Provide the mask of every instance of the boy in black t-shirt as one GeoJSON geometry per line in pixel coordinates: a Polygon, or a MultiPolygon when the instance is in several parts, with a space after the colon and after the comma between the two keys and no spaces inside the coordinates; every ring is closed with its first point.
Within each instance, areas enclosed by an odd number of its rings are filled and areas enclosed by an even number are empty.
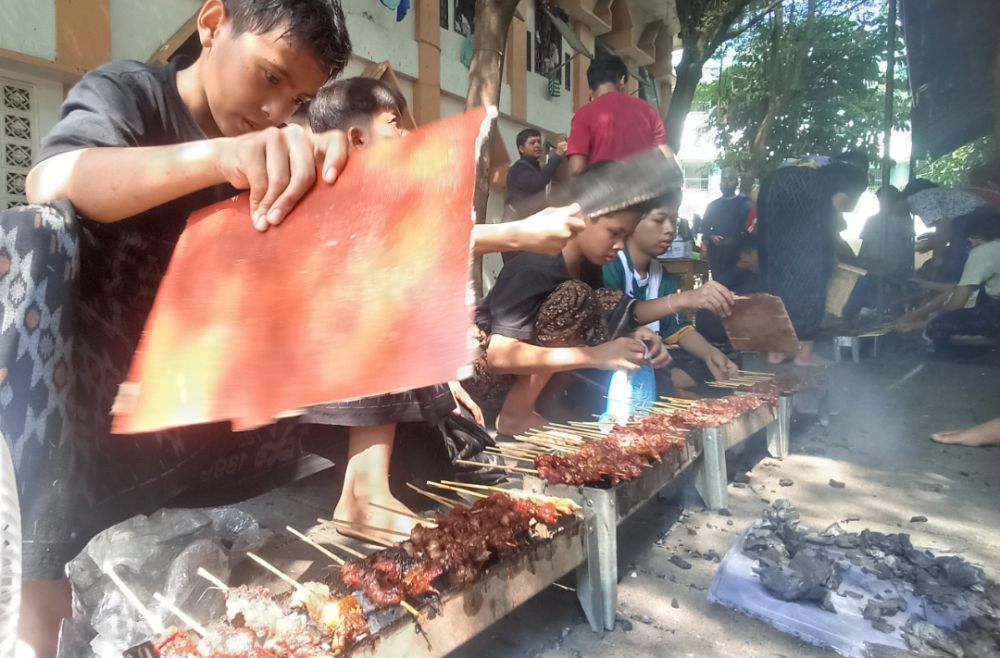
{"type": "MultiPolygon", "coordinates": [[[[101,437],[109,451],[118,449],[109,441],[128,441],[127,437],[108,437],[109,412],[117,384],[122,381],[156,289],[189,212],[244,189],[250,190],[251,221],[262,231],[281,221],[315,182],[318,163],[325,183],[332,183],[346,161],[348,144],[343,133],[311,134],[296,125],[284,126],[294,111],[313,97],[324,82],[340,73],[350,56],[350,43],[339,0],[206,0],[196,19],[202,50],[196,61],[186,68],[117,61],[87,73],[67,95],[60,121],[43,143],[39,160],[27,177],[28,200],[37,204],[68,198],[81,216],[80,284],[82,344],[114,347],[95,351],[93,363],[99,383],[88,393],[96,402],[80,438],[101,437]],[[102,345],[94,335],[114,338],[102,345]]],[[[20,638],[41,658],[54,656],[58,622],[70,612],[67,581],[58,579],[68,548],[87,541],[80,533],[100,530],[76,518],[80,526],[36,536],[38,501],[21,501],[32,516],[25,519],[25,580],[22,593],[20,638]]],[[[111,464],[97,451],[72,470],[75,479],[84,465],[91,480],[100,481],[103,467],[129,472],[130,463],[111,464]]],[[[108,510],[80,511],[82,515],[96,517],[108,510]]],[[[180,465],[162,465],[164,474],[180,465]]],[[[57,459],[52,452],[42,459],[57,459]]]]}
{"type": "MultiPolygon", "coordinates": [[[[520,434],[547,421],[535,409],[540,395],[554,373],[588,368],[635,371],[647,358],[655,368],[669,363],[669,356],[657,336],[644,327],[633,336],[610,340],[605,315],[622,294],[608,295],[611,291],[601,290],[600,266],[614,259],[651,203],[637,205],[601,216],[585,218],[585,228],[568,241],[560,253],[553,255],[521,253],[506,264],[490,292],[477,308],[476,323],[484,335],[485,360],[476,365],[485,381],[491,375],[513,375],[509,390],[489,392],[505,394],[496,423],[497,433],[509,435],[520,434]]],[[[597,163],[590,169],[617,166],[613,163],[597,163]]]]}

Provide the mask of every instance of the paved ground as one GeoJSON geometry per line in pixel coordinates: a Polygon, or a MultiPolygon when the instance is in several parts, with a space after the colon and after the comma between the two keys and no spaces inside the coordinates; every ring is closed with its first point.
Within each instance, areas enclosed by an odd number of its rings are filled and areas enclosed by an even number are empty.
{"type": "MultiPolygon", "coordinates": [[[[912,533],[913,543],[943,553],[958,553],[984,568],[990,577],[1000,580],[1000,563],[990,558],[1000,553],[1000,480],[1000,449],[977,449],[941,446],[928,441],[929,432],[974,424],[1000,414],[1000,368],[977,359],[949,360],[926,356],[915,343],[891,345],[876,359],[831,368],[832,419],[828,429],[802,420],[793,424],[791,456],[780,462],[766,456],[762,438],[750,443],[741,455],[730,455],[730,474],[748,472],[749,485],[729,488],[731,517],[704,510],[688,481],[677,482],[620,527],[619,624],[615,630],[598,636],[589,630],[572,592],[553,586],[454,654],[458,658],[509,657],[565,658],[587,656],[678,656],[805,657],[833,655],[778,632],[760,622],[707,602],[706,593],[718,565],[700,557],[711,551],[724,555],[739,534],[772,499],[787,498],[801,510],[803,523],[822,529],[836,520],[853,532],[866,527],[881,531],[912,533]],[[686,558],[693,567],[684,571],[669,561],[674,554],[686,558]],[[909,523],[915,514],[927,516],[926,523],[909,523]],[[847,484],[843,489],[829,486],[831,478],[847,484]],[[792,486],[778,486],[781,479],[792,480],[792,486]]],[[[290,519],[307,526],[319,511],[328,514],[329,476],[321,476],[255,500],[251,506],[265,522],[283,525],[290,519]]]]}

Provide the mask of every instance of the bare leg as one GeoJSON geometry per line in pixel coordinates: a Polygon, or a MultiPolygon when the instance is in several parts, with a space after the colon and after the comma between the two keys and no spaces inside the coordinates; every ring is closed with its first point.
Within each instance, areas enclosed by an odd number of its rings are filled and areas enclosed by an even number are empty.
{"type": "Polygon", "coordinates": [[[56,654],[59,628],[62,619],[71,617],[71,591],[68,579],[48,581],[22,581],[17,656],[34,656],[34,658],[54,658],[56,654]]]}
{"type": "Polygon", "coordinates": [[[974,427],[963,430],[940,432],[931,435],[932,440],[940,443],[970,446],[976,447],[994,445],[1000,445],[1000,417],[974,427]]]}
{"type": "MultiPolygon", "coordinates": [[[[410,513],[409,509],[391,494],[389,484],[389,468],[395,434],[396,424],[350,428],[348,459],[342,492],[334,512],[334,517],[343,520],[408,533],[416,522],[410,518],[380,508],[384,507],[410,513]],[[368,503],[378,504],[379,508],[373,507],[368,503]]],[[[369,533],[393,541],[399,541],[401,537],[397,535],[382,535],[378,533],[369,533]]],[[[349,529],[343,528],[341,534],[352,535],[349,529]]]]}
{"type": "Polygon", "coordinates": [[[800,349],[794,360],[794,364],[800,366],[823,367],[827,367],[831,365],[830,361],[814,353],[813,348],[813,341],[800,341],[800,349]]]}
{"type": "Polygon", "coordinates": [[[548,421],[534,410],[539,396],[551,377],[551,374],[518,375],[504,401],[496,422],[498,433],[512,436],[523,433],[530,429],[544,426],[548,421]]]}

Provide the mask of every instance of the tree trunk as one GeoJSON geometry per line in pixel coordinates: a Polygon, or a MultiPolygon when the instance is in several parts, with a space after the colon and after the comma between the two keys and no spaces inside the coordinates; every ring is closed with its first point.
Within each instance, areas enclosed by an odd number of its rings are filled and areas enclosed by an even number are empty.
{"type": "MultiPolygon", "coordinates": [[[[500,98],[504,53],[510,26],[518,0],[477,0],[475,10],[473,55],[469,71],[469,83],[465,108],[470,109],[484,105],[498,107],[500,98]]],[[[485,223],[490,189],[491,155],[493,140],[497,131],[494,120],[477,164],[473,211],[476,224],[485,223]]],[[[476,256],[473,267],[473,282],[477,301],[483,294],[482,258],[476,256]]]]}
{"type": "Polygon", "coordinates": [[[679,154],[686,117],[690,112],[697,87],[700,81],[705,60],[700,48],[684,46],[681,60],[677,67],[677,77],[667,114],[664,120],[664,125],[667,145],[675,152],[679,154]]]}
{"type": "Polygon", "coordinates": [[[770,54],[773,69],[768,72],[769,82],[768,107],[750,145],[751,169],[755,177],[760,178],[767,160],[767,147],[773,129],[777,119],[800,91],[802,78],[809,51],[812,45],[812,35],[816,11],[816,0],[809,0],[805,28],[797,42],[789,45],[787,55],[783,55],[781,42],[785,37],[785,29],[783,9],[780,3],[774,10],[774,24],[770,54]]]}

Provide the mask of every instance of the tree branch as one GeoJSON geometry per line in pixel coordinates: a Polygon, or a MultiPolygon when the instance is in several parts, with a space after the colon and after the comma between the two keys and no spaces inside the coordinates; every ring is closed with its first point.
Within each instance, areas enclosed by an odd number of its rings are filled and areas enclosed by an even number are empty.
{"type": "Polygon", "coordinates": [[[745,24],[734,30],[730,31],[725,34],[724,41],[728,41],[739,37],[763,21],[783,0],[774,0],[763,10],[745,24]]]}

